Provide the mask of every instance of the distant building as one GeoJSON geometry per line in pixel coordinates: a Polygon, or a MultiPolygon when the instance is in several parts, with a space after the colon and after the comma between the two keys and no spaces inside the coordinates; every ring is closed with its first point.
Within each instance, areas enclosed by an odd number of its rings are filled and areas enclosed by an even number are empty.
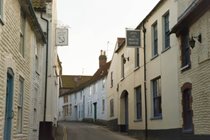
{"type": "Polygon", "coordinates": [[[75,80],[70,80],[73,76],[68,76],[62,78],[66,80],[62,82],[66,86],[68,82],[69,84],[69,89],[64,87],[60,90],[62,93],[60,96],[59,109],[60,119],[62,120],[75,121],[88,121],[93,122],[100,123],[104,124],[107,120],[107,103],[106,98],[107,100],[106,81],[106,77],[108,73],[109,66],[111,62],[107,62],[106,54],[102,51],[100,56],[99,57],[99,68],[92,77],[85,77],[90,79],[86,81],[85,82],[84,77],[85,76],[75,77],[73,79],[75,80]],[[66,79],[69,77],[69,80],[66,79]],[[77,82],[74,81],[76,80],[77,82]]]}
{"type": "MultiPolygon", "coordinates": [[[[59,106],[58,104],[59,112],[59,120],[69,120],[71,116],[72,117],[71,113],[72,111],[72,107],[73,101],[75,97],[73,97],[74,95],[69,94],[75,89],[79,87],[91,79],[92,76],[76,75],[62,75],[61,78],[61,83],[59,99],[59,106]]],[[[74,102],[76,102],[75,100],[74,102]]]]}

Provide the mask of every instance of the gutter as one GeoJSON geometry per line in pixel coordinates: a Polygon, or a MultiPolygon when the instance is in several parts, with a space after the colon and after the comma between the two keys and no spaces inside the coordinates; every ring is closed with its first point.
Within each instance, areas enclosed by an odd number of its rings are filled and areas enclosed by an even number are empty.
{"type": "Polygon", "coordinates": [[[145,139],[147,140],[148,136],[148,119],[147,115],[148,117],[147,110],[147,93],[146,80],[147,82],[146,75],[146,29],[144,25],[144,21],[142,25],[143,27],[143,41],[144,49],[143,47],[144,51],[144,90],[145,104],[145,139]]]}
{"type": "Polygon", "coordinates": [[[198,0],[200,1],[195,1],[189,6],[190,7],[183,12],[185,13],[182,13],[180,17],[179,17],[177,22],[171,30],[170,34],[175,33],[176,33],[177,36],[179,36],[181,32],[184,28],[188,28],[201,17],[204,13],[210,9],[210,1],[208,0],[198,0]]]}
{"type": "Polygon", "coordinates": [[[49,35],[48,37],[49,31],[49,21],[45,18],[43,16],[43,12],[41,12],[41,19],[45,21],[47,24],[47,28],[46,43],[47,41],[46,46],[46,61],[45,76],[45,86],[44,101],[44,116],[43,120],[45,123],[46,119],[46,111],[47,105],[46,107],[47,97],[47,88],[48,82],[47,84],[48,80],[47,77],[48,79],[48,55],[49,41],[49,37],[48,39],[49,35]]]}

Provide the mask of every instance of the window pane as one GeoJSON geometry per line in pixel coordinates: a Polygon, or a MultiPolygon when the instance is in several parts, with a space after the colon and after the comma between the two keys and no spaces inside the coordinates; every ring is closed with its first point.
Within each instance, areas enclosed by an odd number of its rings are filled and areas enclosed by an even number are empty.
{"type": "Polygon", "coordinates": [[[161,97],[157,97],[155,98],[154,99],[154,117],[161,116],[162,115],[161,102],[161,97]]]}
{"type": "Polygon", "coordinates": [[[114,116],[114,102],[112,98],[110,101],[110,117],[114,116]]]}
{"type": "Polygon", "coordinates": [[[20,23],[21,21],[20,30],[20,43],[19,50],[22,56],[24,57],[24,42],[25,30],[25,26],[26,18],[25,14],[21,8],[21,19],[20,23]]]}
{"type": "Polygon", "coordinates": [[[158,34],[157,23],[155,23],[152,28],[153,28],[153,48],[152,55],[154,56],[158,54],[158,34]]]}
{"type": "Polygon", "coordinates": [[[19,93],[18,97],[19,95],[18,100],[18,109],[17,124],[17,129],[18,133],[22,133],[22,127],[23,113],[23,109],[22,111],[23,107],[23,100],[24,86],[24,79],[21,77],[19,77],[19,93]]]}
{"type": "Polygon", "coordinates": [[[137,87],[136,89],[135,87],[136,101],[136,119],[141,119],[142,115],[141,101],[141,87],[137,87]]]}
{"type": "Polygon", "coordinates": [[[22,133],[22,107],[18,107],[18,111],[17,122],[17,127],[18,133],[22,133]]]}
{"type": "Polygon", "coordinates": [[[3,9],[2,11],[3,7],[2,0],[0,0],[0,20],[2,17],[3,11],[2,13],[3,9]]]}
{"type": "Polygon", "coordinates": [[[126,60],[125,59],[124,55],[122,55],[121,58],[121,78],[124,78],[124,64],[126,60]]]}
{"type": "Polygon", "coordinates": [[[105,100],[103,98],[102,103],[102,111],[106,110],[105,109],[105,100]]]}
{"type": "Polygon", "coordinates": [[[167,13],[164,17],[164,31],[165,29],[164,34],[165,32],[164,36],[165,38],[164,37],[165,41],[165,48],[171,47],[170,46],[170,37],[169,24],[169,13],[167,13]]]}
{"type": "Polygon", "coordinates": [[[189,41],[189,34],[185,32],[186,33],[182,34],[181,38],[181,42],[182,56],[182,67],[187,65],[190,64],[190,56],[189,41]]]}
{"type": "Polygon", "coordinates": [[[113,87],[113,72],[111,72],[111,87],[113,87]]]}
{"type": "Polygon", "coordinates": [[[153,87],[152,86],[153,92],[153,111],[154,117],[157,117],[162,116],[162,112],[161,101],[161,80],[162,79],[158,78],[152,81],[152,85],[153,87]]]}
{"type": "Polygon", "coordinates": [[[140,48],[136,48],[135,51],[135,67],[139,67],[140,60],[139,49],[140,48]]]}

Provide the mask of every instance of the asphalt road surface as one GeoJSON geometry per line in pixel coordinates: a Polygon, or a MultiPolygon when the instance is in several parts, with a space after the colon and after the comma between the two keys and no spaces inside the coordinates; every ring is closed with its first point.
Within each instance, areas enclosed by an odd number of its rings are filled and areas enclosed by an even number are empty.
{"type": "Polygon", "coordinates": [[[136,140],[136,139],[126,136],[116,132],[113,132],[102,126],[95,125],[86,123],[80,123],[70,122],[64,123],[64,122],[60,124],[64,127],[66,132],[65,132],[67,136],[67,140],[136,140]]]}

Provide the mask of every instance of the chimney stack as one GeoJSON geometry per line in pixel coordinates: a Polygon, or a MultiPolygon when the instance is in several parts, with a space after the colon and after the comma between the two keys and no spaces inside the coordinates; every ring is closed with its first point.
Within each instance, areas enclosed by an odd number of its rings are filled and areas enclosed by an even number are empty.
{"type": "Polygon", "coordinates": [[[99,57],[99,68],[106,64],[107,60],[106,53],[105,51],[101,50],[101,53],[99,57]]]}

